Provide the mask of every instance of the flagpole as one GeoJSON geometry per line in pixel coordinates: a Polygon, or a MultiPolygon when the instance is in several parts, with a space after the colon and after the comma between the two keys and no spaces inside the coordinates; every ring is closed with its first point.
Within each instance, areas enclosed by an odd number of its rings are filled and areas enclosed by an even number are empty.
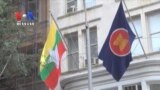
{"type": "Polygon", "coordinates": [[[92,68],[91,59],[91,55],[90,42],[90,31],[87,20],[87,12],[86,7],[85,0],[83,0],[84,11],[85,15],[85,23],[86,31],[86,35],[87,39],[86,37],[87,41],[87,55],[88,69],[88,84],[89,90],[93,90],[92,83],[92,68]]]}
{"type": "Polygon", "coordinates": [[[68,50],[68,46],[65,40],[63,35],[62,34],[56,21],[52,13],[51,14],[51,10],[50,12],[51,16],[55,23],[58,29],[57,31],[59,32],[62,39],[62,41],[64,41],[65,46],[66,50],[68,50]]]}
{"type": "Polygon", "coordinates": [[[137,31],[134,24],[131,16],[128,9],[126,4],[124,0],[121,0],[124,4],[126,8],[126,10],[129,16],[129,18],[133,27],[138,38],[138,40],[140,44],[144,54],[147,59],[147,56],[145,52],[143,45],[142,47],[142,42],[141,42],[137,31]]]}

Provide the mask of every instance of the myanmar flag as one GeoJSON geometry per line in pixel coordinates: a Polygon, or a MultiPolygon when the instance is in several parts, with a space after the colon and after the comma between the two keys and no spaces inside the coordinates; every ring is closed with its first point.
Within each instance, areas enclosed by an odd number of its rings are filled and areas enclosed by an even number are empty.
{"type": "Polygon", "coordinates": [[[48,88],[54,89],[56,86],[58,82],[61,72],[61,62],[62,56],[66,50],[66,49],[63,42],[60,34],[58,30],[57,26],[55,22],[52,17],[50,24],[50,30],[48,34],[48,36],[43,49],[40,61],[40,74],[41,78],[45,83],[48,88]]]}

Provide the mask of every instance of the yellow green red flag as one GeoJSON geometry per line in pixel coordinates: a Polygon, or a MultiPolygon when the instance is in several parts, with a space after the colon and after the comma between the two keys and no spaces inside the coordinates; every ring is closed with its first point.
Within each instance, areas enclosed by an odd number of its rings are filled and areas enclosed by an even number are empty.
{"type": "Polygon", "coordinates": [[[59,32],[57,26],[55,22],[52,17],[50,24],[50,28],[47,39],[44,46],[40,60],[40,74],[41,78],[45,83],[48,88],[54,89],[56,86],[58,82],[59,78],[61,74],[61,62],[62,56],[66,50],[65,46],[64,45],[63,41],[59,32]]]}

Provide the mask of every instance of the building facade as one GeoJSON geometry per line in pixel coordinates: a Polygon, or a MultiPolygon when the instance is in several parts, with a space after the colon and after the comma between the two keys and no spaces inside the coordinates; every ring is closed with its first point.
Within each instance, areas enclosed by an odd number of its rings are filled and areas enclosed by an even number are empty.
{"type": "MultiPolygon", "coordinates": [[[[133,32],[135,33],[132,23],[133,22],[136,28],[138,35],[133,43],[131,53],[132,51],[133,60],[121,80],[117,83],[102,65],[102,62],[97,57],[106,38],[110,29],[111,25],[119,4],[119,0],[86,0],[87,14],[87,20],[89,25],[90,31],[91,53],[93,80],[93,90],[160,90],[160,48],[160,0],[125,0],[128,9],[132,19],[131,21],[127,12],[126,12],[126,16],[131,27],[133,32]],[[137,41],[139,37],[145,50],[147,56],[146,58],[144,54],[139,42],[137,41]]],[[[61,86],[63,90],[88,90],[88,73],[87,69],[86,48],[86,40],[85,21],[85,17],[83,4],[83,0],[50,0],[50,11],[55,17],[57,21],[59,27],[64,37],[68,47],[68,51],[62,63],[62,69],[63,73],[61,79],[61,86]]],[[[124,10],[127,10],[124,5],[124,10]]]]}
{"type": "MultiPolygon", "coordinates": [[[[26,32],[23,38],[27,38],[26,39],[18,48],[21,53],[24,53],[29,55],[36,54],[38,54],[40,52],[44,45],[45,40],[47,36],[48,27],[49,23],[48,24],[49,18],[48,19],[49,11],[49,0],[22,0],[21,3],[18,4],[19,8],[19,11],[23,14],[27,13],[28,11],[32,11],[35,18],[34,23],[35,23],[34,26],[22,26],[26,32]]],[[[41,79],[39,75],[39,56],[41,55],[38,55],[38,57],[35,55],[35,57],[31,59],[34,60],[30,62],[35,63],[35,62],[38,63],[33,66],[35,66],[31,73],[28,75],[24,76],[20,76],[16,78],[14,82],[15,82],[15,90],[48,90],[44,83],[41,79]]],[[[6,90],[5,88],[4,90],[6,90]]]]}

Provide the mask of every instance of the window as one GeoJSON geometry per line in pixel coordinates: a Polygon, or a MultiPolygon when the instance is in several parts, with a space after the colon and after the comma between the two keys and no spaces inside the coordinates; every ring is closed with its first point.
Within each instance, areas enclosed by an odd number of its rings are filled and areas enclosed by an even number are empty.
{"type": "Polygon", "coordinates": [[[141,85],[139,84],[134,84],[136,85],[131,85],[123,87],[123,90],[142,90],[141,85]]]}
{"type": "Polygon", "coordinates": [[[150,86],[150,90],[160,90],[160,84],[151,84],[150,86]]]}
{"type": "MultiPolygon", "coordinates": [[[[142,30],[140,17],[136,17],[132,19],[132,21],[137,31],[138,35],[138,37],[137,35],[132,45],[131,50],[133,56],[135,56],[143,54],[143,51],[139,41],[138,39],[139,37],[141,42],[142,40],[142,30]]],[[[129,24],[131,28],[135,35],[136,35],[135,31],[131,22],[129,22],[129,24]]]]}
{"type": "Polygon", "coordinates": [[[77,70],[79,67],[79,60],[78,45],[78,33],[76,32],[77,33],[73,33],[66,35],[66,37],[68,45],[68,69],[71,70],[77,70]]]}
{"type": "MultiPolygon", "coordinates": [[[[97,43],[97,28],[96,27],[92,27],[91,29],[90,27],[90,42],[91,56],[92,64],[98,64],[98,59],[97,58],[98,54],[97,43]]],[[[86,31],[84,31],[84,34],[85,38],[84,36],[85,40],[84,40],[86,43],[86,31]]],[[[87,59],[86,61],[86,66],[87,64],[87,59]]]]}
{"type": "Polygon", "coordinates": [[[97,48],[97,32],[96,27],[92,28],[90,30],[90,39],[91,47],[90,45],[91,51],[91,56],[92,58],[97,57],[98,53],[97,48]]]}
{"type": "Polygon", "coordinates": [[[38,14],[38,4],[39,6],[38,1],[40,0],[27,0],[27,8],[26,8],[28,13],[28,11],[32,11],[35,17],[36,16],[37,18],[38,14]]]}
{"type": "Polygon", "coordinates": [[[153,12],[149,14],[148,15],[148,24],[150,32],[150,34],[152,49],[154,51],[160,51],[160,41],[159,43],[160,39],[160,11],[158,12],[153,12]]]}
{"type": "Polygon", "coordinates": [[[67,13],[72,13],[76,11],[77,9],[77,0],[67,0],[67,13]]]}
{"type": "Polygon", "coordinates": [[[113,88],[101,89],[104,90],[118,90],[118,87],[113,87],[113,88]]]}
{"type": "Polygon", "coordinates": [[[96,0],[85,0],[86,8],[94,6],[96,4],[96,0]]]}

